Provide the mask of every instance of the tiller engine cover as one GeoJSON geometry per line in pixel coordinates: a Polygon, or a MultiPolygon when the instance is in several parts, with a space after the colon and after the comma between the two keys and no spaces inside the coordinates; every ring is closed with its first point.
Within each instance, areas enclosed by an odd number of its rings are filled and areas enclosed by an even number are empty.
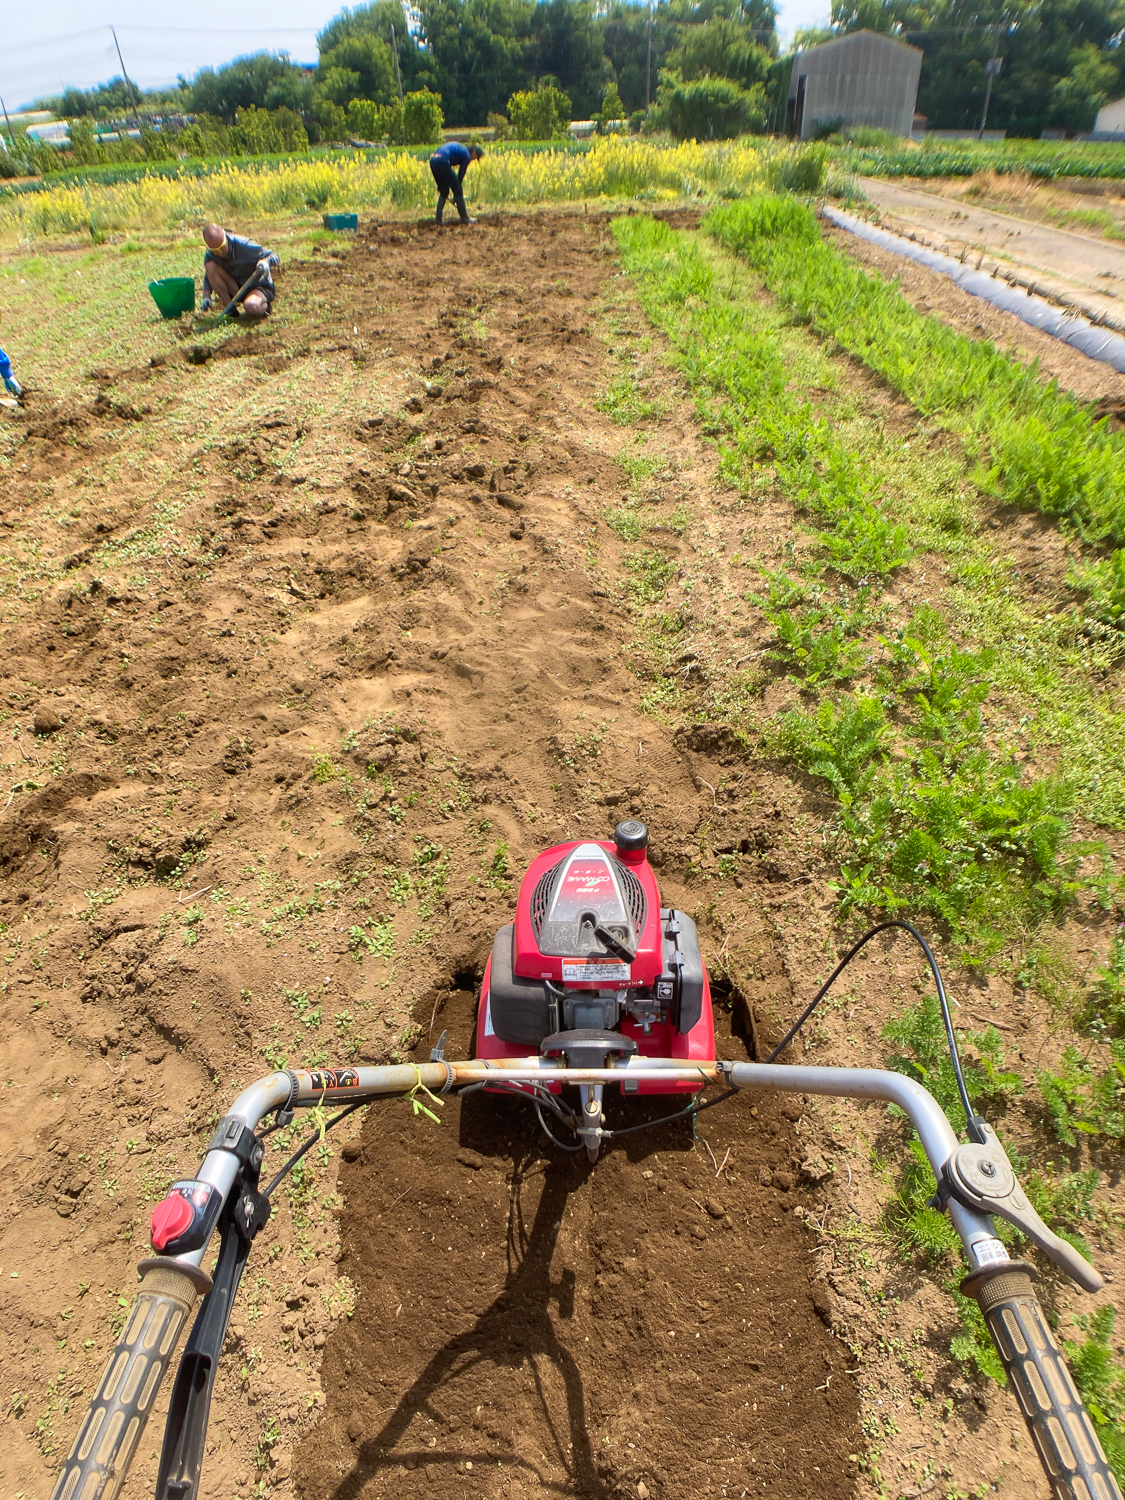
{"type": "MultiPolygon", "coordinates": [[[[662,907],[655,876],[647,857],[648,832],[643,823],[632,819],[618,824],[613,842],[568,843],[548,849],[534,860],[520,885],[515,920],[498,931],[483,980],[475,1048],[481,1059],[526,1057],[530,1052],[569,1058],[571,1065],[603,1065],[615,1056],[659,1057],[683,1062],[715,1060],[712,1004],[695,924],[684,912],[662,907]]],[[[655,1093],[694,1091],[688,1081],[663,1083],[640,1080],[624,1084],[624,1092],[655,1093]]]]}

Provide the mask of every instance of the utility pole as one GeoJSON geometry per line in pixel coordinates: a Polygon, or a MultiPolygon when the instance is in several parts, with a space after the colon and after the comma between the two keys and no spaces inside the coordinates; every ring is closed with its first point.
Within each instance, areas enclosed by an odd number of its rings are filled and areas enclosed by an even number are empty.
{"type": "Polygon", "coordinates": [[[9,137],[13,153],[15,150],[15,143],[14,134],[6,108],[2,96],[0,96],[0,108],[3,112],[5,121],[7,125],[9,137]]]}
{"type": "Polygon", "coordinates": [[[654,0],[650,0],[649,7],[647,47],[646,78],[646,110],[651,106],[651,73],[653,17],[654,0]]]}
{"type": "Polygon", "coordinates": [[[397,49],[397,41],[394,27],[392,22],[390,28],[392,43],[392,49],[394,57],[398,94],[400,105],[403,103],[403,93],[399,57],[397,49]]]}
{"type": "Polygon", "coordinates": [[[978,132],[978,140],[982,140],[987,121],[994,79],[1000,70],[1002,60],[998,55],[999,40],[1002,23],[998,22],[995,27],[992,56],[986,66],[987,81],[980,128],[978,132]]]}
{"type": "Polygon", "coordinates": [[[110,26],[122,71],[123,78],[133,103],[134,120],[139,133],[141,129],[141,125],[136,95],[131,81],[128,76],[123,60],[120,47],[114,27],[110,26]]]}

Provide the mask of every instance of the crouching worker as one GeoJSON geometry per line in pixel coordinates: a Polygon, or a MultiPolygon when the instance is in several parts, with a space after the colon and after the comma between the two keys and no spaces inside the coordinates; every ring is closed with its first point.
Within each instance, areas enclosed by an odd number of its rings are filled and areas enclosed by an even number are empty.
{"type": "Polygon", "coordinates": [[[214,297],[225,308],[249,280],[257,277],[257,285],[242,299],[242,308],[250,318],[266,317],[276,294],[272,272],[280,267],[279,257],[256,243],[238,235],[227,233],[219,224],[211,223],[203,228],[203,238],[207,248],[204,260],[204,281],[201,311],[209,311],[214,297]]]}
{"type": "Polygon", "coordinates": [[[484,157],[482,149],[477,145],[467,147],[458,142],[449,142],[434,152],[430,159],[430,168],[438,189],[436,223],[441,226],[444,207],[448,198],[452,194],[462,223],[473,223],[466,209],[462,186],[466,170],[471,163],[484,157]]]}

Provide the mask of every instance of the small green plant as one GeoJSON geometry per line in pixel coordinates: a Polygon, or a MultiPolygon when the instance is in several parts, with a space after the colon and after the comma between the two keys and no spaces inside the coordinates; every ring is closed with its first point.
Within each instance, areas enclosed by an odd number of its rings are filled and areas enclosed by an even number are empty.
{"type": "Polygon", "coordinates": [[[1125,1038],[1110,1042],[1108,1065],[1100,1071],[1073,1046],[1066,1047],[1057,1070],[1045,1070],[1038,1073],[1038,1083],[1056,1138],[1070,1146],[1076,1146],[1078,1134],[1104,1137],[1118,1142],[1125,1141],[1125,1038]]]}
{"type": "Polygon", "coordinates": [[[859,695],[836,704],[825,698],[811,714],[793,711],[783,716],[779,726],[780,744],[801,768],[828,781],[842,805],[847,807],[871,788],[877,762],[882,757],[889,728],[881,701],[869,696],[859,695]]]}
{"type": "Polygon", "coordinates": [[[622,507],[608,509],[605,513],[606,524],[623,540],[631,543],[639,541],[645,529],[640,517],[635,510],[622,507]]]}
{"type": "Polygon", "coordinates": [[[615,423],[625,426],[633,426],[661,415],[662,408],[659,403],[645,395],[635,376],[629,372],[623,372],[611,381],[604,396],[594,401],[597,409],[607,414],[615,423]]]}
{"type": "Polygon", "coordinates": [[[492,889],[506,890],[510,884],[509,877],[510,870],[509,847],[507,842],[502,841],[497,843],[492,854],[484,879],[484,884],[492,889]]]}
{"type": "Polygon", "coordinates": [[[394,932],[392,923],[388,922],[384,924],[368,924],[370,931],[359,925],[354,925],[348,929],[349,944],[358,960],[366,953],[388,960],[393,956],[394,944],[394,932]]]}
{"type": "Polygon", "coordinates": [[[1113,939],[1105,967],[1100,970],[1087,1002],[1085,1020],[1092,1033],[1125,1035],[1125,927],[1119,927],[1113,939]]]}
{"type": "Polygon", "coordinates": [[[204,910],[196,904],[187,908],[181,918],[181,932],[186,945],[193,946],[198,942],[201,930],[200,926],[204,916],[204,910]]]}
{"type": "Polygon", "coordinates": [[[310,1030],[319,1028],[321,1021],[321,1006],[311,999],[307,992],[293,989],[284,989],[283,993],[295,1016],[305,1028],[310,1030]]]}
{"type": "Polygon", "coordinates": [[[667,584],[675,574],[675,565],[654,550],[627,554],[622,562],[629,576],[626,585],[626,592],[631,602],[637,605],[655,604],[662,598],[667,584]]]}
{"type": "MultiPolygon", "coordinates": [[[[932,1093],[957,1130],[965,1130],[966,1122],[949,1052],[939,1003],[935,995],[926,995],[885,1026],[882,1036],[898,1050],[887,1057],[887,1066],[916,1080],[932,1093]]],[[[1023,1090],[1019,1075],[1005,1066],[1003,1042],[1000,1033],[993,1027],[961,1033],[962,1065],[966,1088],[974,1106],[1000,1108],[1023,1090]]]]}
{"type": "Polygon", "coordinates": [[[945,1287],[955,1303],[963,1331],[951,1340],[950,1351],[954,1358],[970,1370],[1005,1385],[1006,1373],[977,1302],[961,1293],[954,1281],[945,1287]]]}
{"type": "Polygon", "coordinates": [[[1116,1309],[1108,1303],[1094,1312],[1076,1317],[1075,1321],[1085,1336],[1081,1341],[1063,1341],[1063,1348],[1076,1384],[1096,1430],[1109,1463],[1119,1481],[1125,1483],[1125,1368],[1114,1359],[1112,1340],[1116,1309]]]}
{"type": "Polygon", "coordinates": [[[335,763],[327,752],[320,752],[313,757],[313,777],[317,783],[322,784],[347,777],[347,772],[335,763]]]}

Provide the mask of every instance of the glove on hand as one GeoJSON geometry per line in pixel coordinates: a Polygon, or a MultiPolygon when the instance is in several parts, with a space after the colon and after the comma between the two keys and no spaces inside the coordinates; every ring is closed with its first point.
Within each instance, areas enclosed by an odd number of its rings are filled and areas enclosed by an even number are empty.
{"type": "Polygon", "coordinates": [[[13,375],[5,378],[4,384],[9,393],[13,396],[18,398],[22,393],[22,388],[17,379],[13,375]]]}
{"type": "Polygon", "coordinates": [[[205,313],[210,310],[212,303],[212,299],[210,295],[205,295],[202,299],[200,305],[200,310],[205,313]]]}

